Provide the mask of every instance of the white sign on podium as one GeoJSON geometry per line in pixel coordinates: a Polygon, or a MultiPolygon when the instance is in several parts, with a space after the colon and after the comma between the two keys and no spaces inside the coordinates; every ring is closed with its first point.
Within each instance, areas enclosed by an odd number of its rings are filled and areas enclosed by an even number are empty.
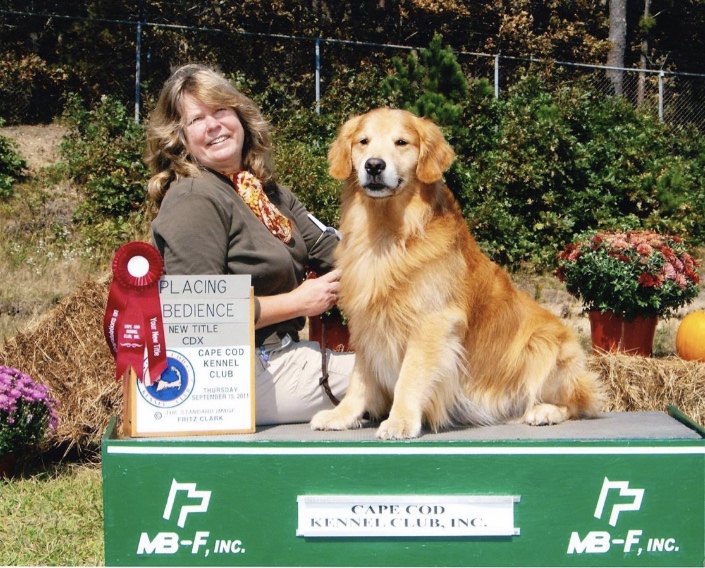
{"type": "Polygon", "coordinates": [[[250,275],[219,275],[215,276],[163,276],[158,284],[167,355],[167,370],[155,379],[150,378],[145,360],[144,381],[138,380],[133,372],[124,377],[125,406],[123,420],[124,433],[131,437],[251,433],[255,430],[254,355],[254,301],[250,275]]]}

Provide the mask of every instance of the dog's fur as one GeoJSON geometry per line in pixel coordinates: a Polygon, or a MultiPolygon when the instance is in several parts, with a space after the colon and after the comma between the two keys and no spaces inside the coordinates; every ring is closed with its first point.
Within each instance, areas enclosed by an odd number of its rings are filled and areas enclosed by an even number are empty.
{"type": "Polygon", "coordinates": [[[559,423],[569,418],[594,416],[600,409],[602,394],[596,374],[586,370],[584,353],[572,331],[555,316],[514,287],[508,275],[481,252],[467,227],[458,204],[441,178],[455,156],[436,124],[402,110],[377,109],[344,123],[328,154],[331,176],[346,181],[342,199],[341,240],[336,257],[341,270],[340,305],[348,319],[356,361],[348,390],[339,407],[317,413],[310,424],[313,429],[340,430],[361,426],[363,414],[383,420],[376,435],[384,440],[418,437],[425,422],[434,430],[456,425],[482,425],[518,421],[536,425],[559,423]]]}

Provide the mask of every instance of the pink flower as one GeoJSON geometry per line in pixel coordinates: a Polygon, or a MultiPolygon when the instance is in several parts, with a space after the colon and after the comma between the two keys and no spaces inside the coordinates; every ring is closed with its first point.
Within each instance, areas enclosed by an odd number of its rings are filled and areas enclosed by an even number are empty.
{"type": "Polygon", "coordinates": [[[637,243],[636,249],[637,253],[643,257],[645,257],[651,254],[653,250],[653,248],[650,244],[641,242],[643,243],[637,243]]]}
{"type": "Polygon", "coordinates": [[[48,387],[40,383],[36,383],[28,376],[16,369],[0,366],[0,456],[7,451],[16,451],[26,447],[38,444],[44,439],[48,432],[57,428],[59,420],[54,409],[59,404],[49,393],[48,387]]]}
{"type": "Polygon", "coordinates": [[[671,280],[675,279],[677,273],[675,267],[671,263],[667,263],[662,266],[661,271],[665,279],[671,280]]]}

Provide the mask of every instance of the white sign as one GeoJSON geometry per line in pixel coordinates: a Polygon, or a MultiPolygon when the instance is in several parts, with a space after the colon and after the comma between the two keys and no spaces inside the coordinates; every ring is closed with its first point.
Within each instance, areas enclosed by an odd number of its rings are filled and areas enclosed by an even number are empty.
{"type": "Polygon", "coordinates": [[[519,529],[514,527],[514,504],[521,499],[517,496],[431,495],[364,496],[354,495],[306,495],[298,497],[298,521],[297,536],[308,537],[421,537],[510,536],[519,535],[519,529]]]}
{"type": "Polygon", "coordinates": [[[135,383],[133,435],[233,433],[254,431],[254,373],[253,320],[251,302],[251,279],[249,275],[225,275],[221,276],[164,276],[159,283],[161,307],[167,352],[167,370],[152,383],[145,365],[145,381],[135,383]]]}

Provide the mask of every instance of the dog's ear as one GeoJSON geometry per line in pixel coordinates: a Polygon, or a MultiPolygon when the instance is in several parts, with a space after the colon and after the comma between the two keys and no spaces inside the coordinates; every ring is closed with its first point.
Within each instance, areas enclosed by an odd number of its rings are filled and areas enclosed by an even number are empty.
{"type": "Polygon", "coordinates": [[[420,140],[419,156],[416,174],[419,180],[424,183],[433,183],[441,179],[445,171],[451,164],[455,155],[453,150],[446,141],[439,127],[430,120],[423,118],[416,118],[416,126],[420,140]]]}
{"type": "Polygon", "coordinates": [[[328,153],[329,173],[334,179],[343,180],[348,178],[352,172],[351,152],[352,148],[353,138],[362,116],[356,116],[344,123],[330,148],[328,153]]]}

